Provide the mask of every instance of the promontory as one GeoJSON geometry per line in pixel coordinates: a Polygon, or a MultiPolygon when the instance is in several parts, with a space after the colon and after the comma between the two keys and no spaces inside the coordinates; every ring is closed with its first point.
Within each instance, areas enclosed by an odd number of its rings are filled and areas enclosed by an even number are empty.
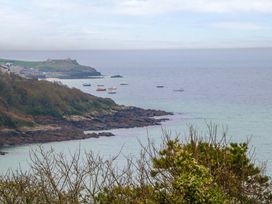
{"type": "Polygon", "coordinates": [[[0,59],[0,70],[7,70],[20,76],[28,78],[54,78],[71,79],[78,78],[76,79],[83,78],[88,78],[96,76],[101,76],[101,73],[96,70],[96,69],[89,66],[81,65],[75,60],[69,59],[48,59],[45,61],[22,61],[18,60],[0,59]]]}
{"type": "Polygon", "coordinates": [[[103,136],[109,136],[113,135],[109,133],[91,134],[85,134],[84,131],[93,130],[109,130],[115,128],[123,128],[140,127],[152,125],[157,125],[165,119],[157,119],[153,116],[164,116],[172,113],[156,110],[147,110],[135,107],[119,105],[109,98],[102,98],[91,95],[74,88],[69,88],[61,83],[35,79],[29,79],[21,77],[13,73],[3,72],[0,71],[0,147],[20,144],[39,143],[69,140],[103,136]]]}

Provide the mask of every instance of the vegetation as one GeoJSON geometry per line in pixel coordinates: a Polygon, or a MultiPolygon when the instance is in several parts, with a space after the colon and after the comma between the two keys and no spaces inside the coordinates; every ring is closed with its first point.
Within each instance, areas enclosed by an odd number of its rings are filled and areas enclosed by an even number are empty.
{"type": "Polygon", "coordinates": [[[101,76],[101,73],[95,70],[94,68],[87,66],[80,65],[76,60],[68,59],[49,59],[45,61],[26,61],[12,60],[0,59],[0,64],[12,64],[10,68],[11,72],[18,72],[18,69],[24,69],[24,70],[23,74],[29,78],[36,78],[38,72],[38,76],[40,76],[50,78],[68,78],[66,79],[75,78],[88,78],[92,76],[101,76]],[[15,65],[17,66],[12,66],[15,65]]]}
{"type": "Polygon", "coordinates": [[[54,150],[44,151],[41,147],[38,152],[31,152],[32,164],[31,171],[24,173],[20,171],[12,172],[0,178],[0,203],[122,203],[145,203],[149,204],[162,203],[247,203],[272,203],[271,183],[268,177],[263,174],[263,169],[255,165],[249,155],[247,143],[227,143],[225,135],[219,140],[216,139],[216,127],[212,127],[208,140],[200,139],[194,129],[190,128],[189,136],[187,142],[181,142],[178,138],[172,139],[166,133],[161,148],[157,148],[150,140],[147,146],[142,146],[141,156],[137,161],[127,158],[127,165],[122,170],[114,166],[117,156],[107,161],[91,153],[85,153],[84,157],[78,152],[68,159],[61,154],[56,154],[54,150]]]}
{"type": "Polygon", "coordinates": [[[40,62],[28,61],[12,60],[4,59],[0,59],[0,64],[4,65],[4,64],[8,63],[12,63],[20,66],[27,67],[36,67],[39,63],[40,62]]]}
{"type": "Polygon", "coordinates": [[[81,115],[97,111],[107,111],[116,104],[110,99],[104,99],[84,93],[75,88],[71,89],[57,82],[53,83],[43,80],[25,79],[13,74],[5,74],[0,72],[0,127],[15,127],[23,125],[31,125],[33,122],[33,117],[38,116],[50,116],[58,118],[68,115],[81,115]]]}
{"type": "Polygon", "coordinates": [[[38,69],[42,71],[62,71],[81,70],[79,71],[90,70],[95,71],[95,69],[87,66],[80,65],[76,60],[68,59],[63,59],[65,60],[59,59],[60,60],[56,59],[52,60],[49,59],[45,61],[26,61],[14,60],[0,59],[0,64],[12,63],[16,65],[29,68],[33,68],[38,69]]]}

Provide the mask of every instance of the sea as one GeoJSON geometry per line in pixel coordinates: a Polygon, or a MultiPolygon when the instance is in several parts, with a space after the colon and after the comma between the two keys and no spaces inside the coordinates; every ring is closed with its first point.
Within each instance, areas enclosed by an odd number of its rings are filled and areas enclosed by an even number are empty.
{"type": "MultiPolygon", "coordinates": [[[[52,148],[56,151],[69,155],[80,150],[102,155],[106,159],[121,153],[120,166],[126,157],[138,157],[142,145],[146,144],[149,138],[156,144],[162,144],[162,135],[166,132],[173,137],[178,137],[185,142],[189,127],[192,126],[198,131],[199,135],[204,137],[208,135],[208,125],[212,124],[218,126],[218,138],[227,130],[227,138],[229,142],[249,142],[254,161],[258,164],[266,164],[268,175],[272,176],[272,48],[252,48],[250,49],[197,49],[175,50],[106,50],[74,51],[0,51],[0,58],[24,60],[38,60],[71,58],[77,60],[80,64],[92,66],[106,76],[102,79],[86,79],[58,80],[67,86],[77,88],[87,93],[102,97],[112,98],[116,103],[144,108],[157,109],[173,112],[174,116],[168,116],[169,120],[160,125],[140,128],[118,129],[111,130],[115,137],[104,137],[93,139],[47,143],[41,145],[45,149],[52,148]],[[106,87],[117,87],[117,93],[111,95],[106,92],[97,92],[96,89],[98,84],[102,84],[106,87]],[[123,78],[111,78],[110,75],[122,74],[123,78]],[[91,87],[84,87],[82,83],[91,83],[91,87]],[[184,92],[176,92],[175,89],[184,89],[184,92]],[[120,83],[127,83],[127,86],[121,86],[120,83]],[[158,84],[165,88],[157,88],[158,84]]],[[[30,157],[30,152],[35,150],[40,144],[21,145],[3,149],[9,154],[0,157],[0,175],[4,174],[9,170],[15,170],[19,168],[24,171],[29,170],[31,164],[30,157]]]]}

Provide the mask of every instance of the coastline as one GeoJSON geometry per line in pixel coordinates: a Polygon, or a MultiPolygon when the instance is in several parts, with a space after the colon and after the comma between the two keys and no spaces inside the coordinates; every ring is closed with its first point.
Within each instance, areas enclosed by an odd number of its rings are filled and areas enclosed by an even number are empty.
{"type": "MultiPolygon", "coordinates": [[[[1,94],[6,97],[1,98],[0,109],[0,114],[2,122],[0,128],[0,155],[7,154],[1,150],[6,147],[11,147],[17,145],[21,145],[39,143],[44,143],[82,139],[114,136],[112,133],[108,132],[84,134],[87,131],[105,131],[113,129],[141,127],[160,125],[162,121],[168,120],[165,118],[155,118],[158,116],[172,115],[172,113],[159,110],[146,109],[130,106],[118,105],[112,99],[98,97],[83,92],[79,89],[72,89],[67,86],[57,83],[53,83],[46,81],[25,78],[16,74],[10,73],[5,74],[0,72],[4,87],[1,91],[1,94]],[[7,96],[12,96],[14,101],[18,100],[18,103],[15,102],[10,104],[7,96]],[[15,87],[13,90],[7,87],[15,87]]],[[[77,62],[69,61],[72,65],[79,66],[77,62]]],[[[57,60],[58,64],[64,62],[57,60]]],[[[47,61],[48,64],[53,61],[47,61]]],[[[113,77],[122,77],[118,75],[113,77]]]]}
{"type": "Polygon", "coordinates": [[[77,140],[94,138],[115,136],[109,131],[112,129],[143,127],[161,125],[161,122],[168,120],[167,115],[173,115],[173,113],[159,110],[145,109],[134,107],[123,106],[123,107],[110,114],[99,114],[94,117],[73,116],[59,119],[43,116],[35,118],[38,124],[36,127],[25,127],[18,129],[5,129],[0,131],[0,156],[6,155],[6,152],[1,151],[1,147],[9,147],[17,145],[33,144],[38,143],[61,142],[59,141],[77,140]],[[87,131],[104,131],[97,133],[84,133],[87,131]]]}

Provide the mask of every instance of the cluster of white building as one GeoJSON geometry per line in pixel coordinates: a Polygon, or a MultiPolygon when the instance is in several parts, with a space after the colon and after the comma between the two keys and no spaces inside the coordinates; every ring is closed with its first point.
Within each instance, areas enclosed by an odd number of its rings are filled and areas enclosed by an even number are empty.
{"type": "Polygon", "coordinates": [[[0,63],[0,71],[4,73],[10,73],[10,69],[8,65],[7,64],[5,65],[1,65],[0,63]]]}
{"type": "Polygon", "coordinates": [[[22,77],[27,78],[45,78],[45,74],[37,70],[30,68],[26,68],[21,66],[15,65],[11,63],[6,63],[5,65],[1,64],[3,65],[0,64],[0,71],[4,73],[13,73],[22,77]]]}

